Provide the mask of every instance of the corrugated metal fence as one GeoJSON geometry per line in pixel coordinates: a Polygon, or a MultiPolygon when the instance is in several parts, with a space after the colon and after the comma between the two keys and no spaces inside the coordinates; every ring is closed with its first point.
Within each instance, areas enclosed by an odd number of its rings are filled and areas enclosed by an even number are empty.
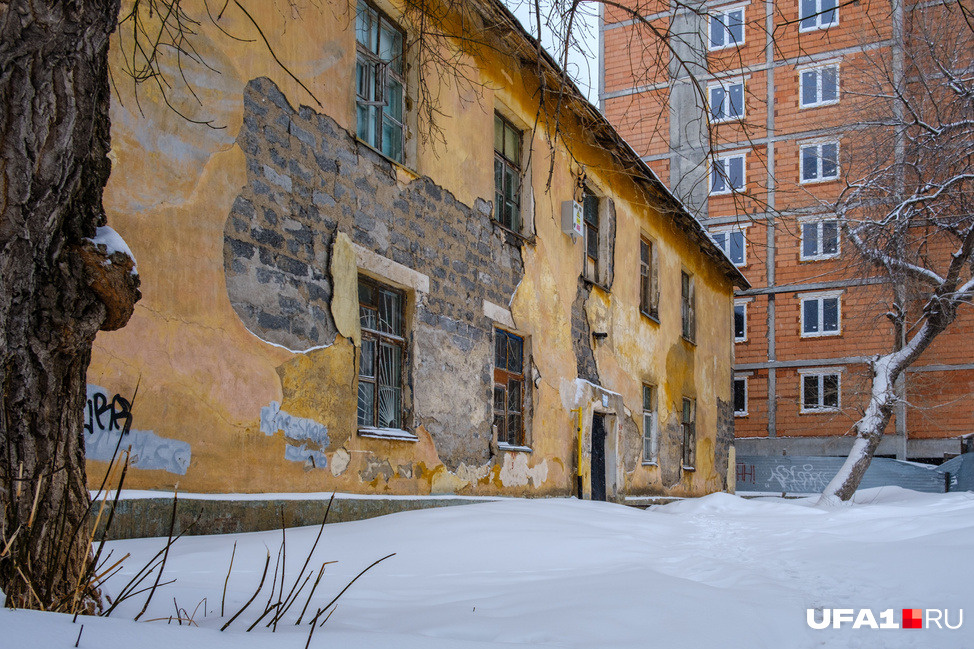
{"type": "MultiPolygon", "coordinates": [[[[737,461],[737,476],[736,489],[738,493],[753,492],[796,495],[821,493],[845,461],[845,457],[789,456],[776,457],[758,456],[738,456],[737,461]]],[[[943,493],[947,490],[949,463],[939,466],[900,461],[887,458],[874,458],[863,479],[860,488],[866,488],[893,485],[921,492],[943,493]]],[[[965,454],[956,460],[971,456],[965,465],[969,484],[966,488],[974,490],[974,454],[965,454]]],[[[957,486],[951,485],[950,491],[966,489],[958,481],[957,486]]]]}

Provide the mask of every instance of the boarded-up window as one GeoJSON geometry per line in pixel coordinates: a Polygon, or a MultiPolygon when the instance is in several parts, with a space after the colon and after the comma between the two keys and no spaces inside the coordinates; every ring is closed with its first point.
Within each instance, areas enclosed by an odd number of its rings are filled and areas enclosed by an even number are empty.
{"type": "Polygon", "coordinates": [[[404,318],[404,293],[361,276],[359,282],[360,320],[362,335],[362,348],[359,366],[359,381],[357,419],[359,427],[402,428],[402,414],[403,410],[402,393],[405,357],[404,318]]]}
{"type": "Polygon", "coordinates": [[[525,400],[524,363],[524,339],[501,329],[495,329],[494,389],[493,396],[494,426],[497,432],[497,442],[517,446],[525,446],[523,413],[525,400]]]}

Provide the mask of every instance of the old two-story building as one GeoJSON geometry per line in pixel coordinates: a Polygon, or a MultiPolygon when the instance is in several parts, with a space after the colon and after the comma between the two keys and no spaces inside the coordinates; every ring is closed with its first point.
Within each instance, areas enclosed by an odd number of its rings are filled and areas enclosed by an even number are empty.
{"type": "Polygon", "coordinates": [[[294,14],[270,4],[247,15],[233,9],[199,25],[192,44],[204,62],[164,60],[172,87],[126,83],[127,32],[116,34],[114,60],[118,98],[113,107],[113,173],[105,197],[111,223],[135,252],[144,295],[126,328],[98,335],[90,369],[86,420],[90,481],[97,485],[128,421],[121,449],[132,449],[125,487],[200,493],[345,492],[360,494],[566,496],[615,500],[648,495],[692,496],[725,489],[733,459],[733,289],[748,285],[726,255],[498,1],[474,0],[455,7],[338,0],[294,14]],[[435,14],[437,29],[422,30],[435,14]]]}

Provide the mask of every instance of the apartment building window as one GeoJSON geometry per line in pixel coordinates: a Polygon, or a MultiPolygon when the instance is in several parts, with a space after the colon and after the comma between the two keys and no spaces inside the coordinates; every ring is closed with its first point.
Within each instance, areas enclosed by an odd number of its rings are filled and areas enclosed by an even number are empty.
{"type": "Polygon", "coordinates": [[[713,11],[709,16],[709,49],[714,50],[730,47],[735,47],[744,43],[744,13],[746,9],[742,6],[713,11]]]}
{"type": "Polygon", "coordinates": [[[808,108],[837,103],[839,99],[838,65],[829,65],[820,67],[800,70],[800,107],[808,108]]]}
{"type": "Polygon", "coordinates": [[[682,405],[682,412],[681,421],[683,437],[682,442],[682,465],[684,469],[694,469],[695,465],[696,447],[695,420],[695,403],[693,399],[683,398],[682,405]]]}
{"type": "Polygon", "coordinates": [[[826,412],[840,410],[840,374],[835,372],[805,372],[800,375],[801,381],[801,412],[826,412]]]}
{"type": "Polygon", "coordinates": [[[495,112],[494,121],[494,131],[495,157],[494,161],[495,179],[495,194],[494,217],[501,226],[518,233],[521,231],[521,155],[522,133],[503,117],[495,112]]]}
{"type": "Polygon", "coordinates": [[[708,86],[711,123],[741,119],[744,117],[744,80],[737,80],[708,86]]]}
{"type": "Polygon", "coordinates": [[[744,266],[746,263],[746,238],[743,228],[735,227],[734,228],[718,230],[711,233],[711,237],[719,248],[728,256],[735,266],[744,266]]]}
{"type": "Polygon", "coordinates": [[[497,432],[498,443],[519,447],[525,445],[523,413],[524,403],[524,339],[501,329],[495,329],[494,389],[493,394],[494,427],[497,432]]]}
{"type": "Polygon", "coordinates": [[[658,280],[658,256],[655,242],[645,237],[641,237],[640,242],[640,311],[648,317],[658,320],[659,287],[658,280]]]}
{"type": "Polygon", "coordinates": [[[694,342],[695,338],[695,295],[694,278],[688,273],[682,270],[681,275],[681,306],[682,334],[683,338],[690,342],[694,342]]]}
{"type": "Polygon", "coordinates": [[[711,170],[711,186],[710,191],[711,195],[726,194],[744,189],[745,185],[745,154],[741,153],[725,156],[717,157],[713,162],[711,170]]]}
{"type": "Polygon", "coordinates": [[[658,464],[659,440],[657,402],[657,387],[643,384],[643,464],[658,464]]]}
{"type": "Polygon", "coordinates": [[[583,218],[585,229],[585,247],[586,253],[585,276],[592,281],[596,281],[599,273],[599,197],[586,188],[583,197],[583,218]]]}
{"type": "Polygon", "coordinates": [[[837,142],[817,143],[800,146],[801,170],[801,181],[805,183],[836,179],[839,175],[838,154],[839,145],[837,142]]]}
{"type": "Polygon", "coordinates": [[[747,302],[744,300],[735,300],[734,309],[734,338],[735,342],[747,342],[747,302]]]}
{"type": "Polygon", "coordinates": [[[584,258],[583,277],[588,281],[599,286],[607,291],[611,289],[614,274],[613,263],[615,228],[615,205],[611,198],[599,194],[591,188],[586,186],[583,191],[582,202],[585,233],[584,238],[584,258]]]}
{"type": "Polygon", "coordinates": [[[799,19],[800,31],[808,31],[818,29],[826,28],[838,23],[838,15],[837,0],[799,0],[799,19]]]}
{"type": "Polygon", "coordinates": [[[402,292],[360,275],[358,283],[362,337],[362,346],[359,370],[357,420],[360,427],[402,429],[403,404],[402,400],[405,354],[404,319],[404,296],[402,292]]]}
{"type": "Polygon", "coordinates": [[[734,417],[742,417],[748,415],[748,382],[746,377],[735,377],[733,381],[734,417]]]}
{"type": "Polygon", "coordinates": [[[404,32],[383,14],[366,2],[359,1],[357,5],[356,24],[357,55],[356,62],[356,91],[357,137],[396,162],[403,162],[405,129],[404,124],[404,65],[403,56],[404,32]]]}
{"type": "Polygon", "coordinates": [[[801,295],[801,325],[802,337],[810,337],[836,335],[840,333],[841,308],[840,303],[840,292],[821,293],[801,295]]]}
{"type": "Polygon", "coordinates": [[[838,256],[839,250],[838,221],[833,219],[814,220],[801,223],[801,259],[806,261],[832,258],[838,256]]]}

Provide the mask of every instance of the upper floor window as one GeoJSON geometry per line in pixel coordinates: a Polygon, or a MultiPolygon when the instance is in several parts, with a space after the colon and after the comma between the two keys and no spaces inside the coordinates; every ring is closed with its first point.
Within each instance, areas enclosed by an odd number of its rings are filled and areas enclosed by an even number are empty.
{"type": "Polygon", "coordinates": [[[838,15],[837,0],[799,0],[799,17],[800,31],[808,31],[816,29],[826,28],[830,26],[838,23],[838,15]]]}
{"type": "Polygon", "coordinates": [[[696,447],[695,420],[695,403],[693,399],[683,398],[682,405],[681,423],[683,436],[682,443],[682,464],[684,469],[694,469],[695,465],[696,447]]]}
{"type": "Polygon", "coordinates": [[[837,103],[839,99],[838,65],[834,64],[815,68],[804,69],[800,71],[800,107],[807,108],[837,103]]]}
{"type": "Polygon", "coordinates": [[[504,227],[515,232],[520,232],[522,223],[521,214],[521,157],[522,133],[503,117],[496,113],[494,119],[494,134],[495,156],[494,162],[495,180],[495,195],[494,218],[504,227]]]}
{"type": "Polygon", "coordinates": [[[643,384],[643,464],[654,464],[658,463],[659,447],[659,437],[657,403],[657,387],[643,384]]]}
{"type": "Polygon", "coordinates": [[[599,265],[599,198],[586,188],[583,197],[583,220],[585,228],[585,247],[586,255],[585,276],[594,281],[598,277],[599,265]]]}
{"type": "Polygon", "coordinates": [[[805,372],[801,375],[801,412],[812,412],[837,411],[840,407],[840,374],[835,372],[805,372]]]}
{"type": "Polygon", "coordinates": [[[801,169],[801,181],[805,183],[836,179],[839,175],[838,152],[839,146],[837,142],[829,142],[804,145],[800,147],[801,169]]]}
{"type": "Polygon", "coordinates": [[[838,221],[833,219],[814,220],[801,223],[801,260],[815,260],[831,258],[839,255],[838,221]]]}
{"type": "Polygon", "coordinates": [[[402,292],[360,275],[358,284],[360,308],[360,322],[362,333],[362,348],[359,366],[357,421],[360,427],[402,429],[403,404],[402,400],[405,354],[404,317],[404,296],[402,292]]]}
{"type": "Polygon", "coordinates": [[[832,292],[809,294],[801,296],[801,325],[802,337],[809,337],[835,335],[840,333],[841,312],[840,307],[840,292],[830,291],[832,292]]]}
{"type": "Polygon", "coordinates": [[[708,86],[711,123],[740,119],[744,118],[744,80],[737,80],[708,86]]]}
{"type": "Polygon", "coordinates": [[[658,320],[659,293],[658,274],[658,253],[655,242],[645,237],[641,237],[640,242],[640,310],[643,314],[658,320]]]}
{"type": "Polygon", "coordinates": [[[501,329],[495,329],[495,347],[493,399],[494,425],[499,443],[514,446],[524,446],[525,442],[523,414],[524,406],[524,339],[501,329]]]}
{"type": "Polygon", "coordinates": [[[713,11],[709,16],[709,49],[713,50],[740,45],[744,43],[744,16],[745,8],[741,6],[727,9],[713,11]]]}
{"type": "Polygon", "coordinates": [[[610,291],[613,279],[613,257],[615,229],[615,205],[611,198],[597,194],[587,185],[583,191],[582,201],[583,221],[585,230],[584,241],[584,260],[583,277],[588,281],[597,285],[610,291]]]}
{"type": "Polygon", "coordinates": [[[748,415],[748,383],[746,377],[735,377],[733,381],[733,385],[734,413],[735,417],[742,417],[748,415]]]}
{"type": "Polygon", "coordinates": [[[683,270],[681,273],[681,310],[682,332],[683,338],[691,342],[695,341],[695,289],[693,276],[683,270]]]}
{"type": "Polygon", "coordinates": [[[711,180],[710,195],[726,194],[744,189],[745,185],[745,153],[736,154],[718,157],[713,161],[711,172],[711,180]]]}
{"type": "Polygon", "coordinates": [[[733,326],[735,342],[747,342],[747,302],[745,298],[740,300],[735,300],[734,307],[734,319],[733,326]]]}
{"type": "Polygon", "coordinates": [[[356,26],[357,55],[356,64],[356,89],[357,137],[396,162],[403,162],[405,129],[404,124],[404,65],[403,56],[404,32],[374,7],[360,0],[357,5],[356,26]]]}
{"type": "Polygon", "coordinates": [[[711,233],[711,237],[720,249],[726,253],[735,266],[744,266],[746,263],[746,240],[743,228],[733,227],[735,228],[719,230],[711,233]]]}

